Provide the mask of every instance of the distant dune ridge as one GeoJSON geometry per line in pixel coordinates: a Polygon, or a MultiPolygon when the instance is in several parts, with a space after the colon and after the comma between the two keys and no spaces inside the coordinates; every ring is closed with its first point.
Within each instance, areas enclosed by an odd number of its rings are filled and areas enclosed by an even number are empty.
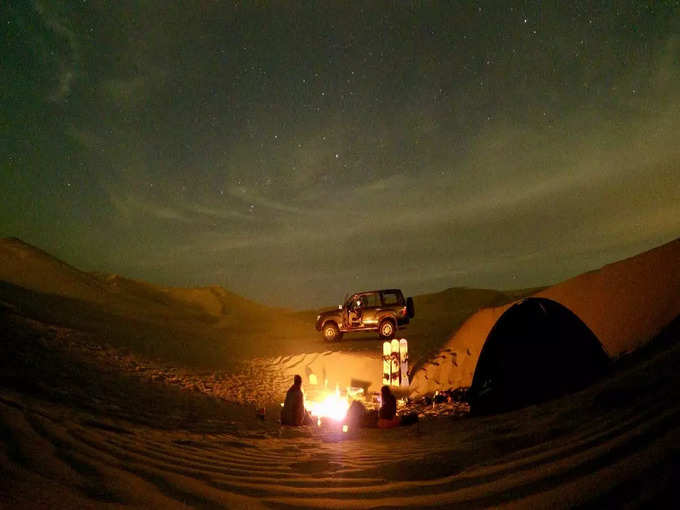
{"type": "Polygon", "coordinates": [[[81,271],[37,248],[15,238],[0,239],[0,279],[24,288],[40,292],[100,303],[109,303],[122,300],[132,304],[140,299],[147,306],[155,302],[165,304],[176,302],[212,315],[225,315],[233,308],[264,308],[264,307],[217,286],[198,288],[182,288],[164,287],[123,277],[115,274],[93,273],[81,271]]]}
{"type": "Polygon", "coordinates": [[[170,362],[176,365],[204,368],[225,368],[238,358],[270,355],[273,348],[279,347],[279,354],[309,351],[309,337],[317,338],[309,320],[296,312],[269,307],[249,300],[220,287],[183,288],[165,287],[110,274],[81,271],[41,250],[15,238],[0,239],[0,305],[12,308],[22,315],[44,322],[87,332],[102,343],[133,351],[146,358],[170,362]],[[305,338],[305,346],[300,343],[299,338],[305,338]]]}
{"type": "MultiPolygon", "coordinates": [[[[633,257],[605,266],[601,269],[583,274],[538,292],[534,296],[552,300],[566,307],[585,323],[596,336],[609,356],[614,358],[638,348],[658,333],[676,317],[680,314],[680,238],[664,245],[633,257]]],[[[499,307],[481,309],[467,320],[453,335],[436,356],[422,366],[413,377],[411,388],[413,397],[453,388],[467,387],[471,385],[480,355],[488,335],[499,319],[515,303],[510,303],[499,307]]]]}
{"type": "Polygon", "coordinates": [[[8,282],[28,289],[90,301],[102,301],[106,291],[106,284],[93,275],[81,271],[57,259],[40,249],[30,245],[16,238],[5,238],[0,241],[0,280],[8,282]]]}

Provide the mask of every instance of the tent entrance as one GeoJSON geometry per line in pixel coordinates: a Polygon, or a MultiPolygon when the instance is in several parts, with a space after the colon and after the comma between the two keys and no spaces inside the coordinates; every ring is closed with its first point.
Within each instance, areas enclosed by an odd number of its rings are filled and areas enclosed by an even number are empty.
{"type": "Polygon", "coordinates": [[[471,411],[475,414],[488,414],[506,411],[546,400],[583,388],[603,374],[609,363],[609,359],[597,337],[575,314],[557,302],[542,298],[527,298],[509,308],[499,319],[489,333],[481,353],[469,392],[471,411]]]}

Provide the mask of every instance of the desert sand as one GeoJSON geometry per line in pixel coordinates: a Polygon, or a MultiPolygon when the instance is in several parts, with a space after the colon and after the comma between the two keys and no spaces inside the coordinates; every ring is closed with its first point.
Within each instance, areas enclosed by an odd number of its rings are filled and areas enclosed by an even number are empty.
{"type": "MultiPolygon", "coordinates": [[[[331,423],[294,429],[277,425],[278,405],[293,373],[305,375],[305,390],[312,395],[309,373],[328,379],[330,385],[346,386],[356,374],[374,386],[379,384],[378,338],[366,337],[328,346],[312,329],[313,312],[280,311],[272,317],[271,310],[218,288],[168,289],[109,275],[84,273],[14,239],[0,242],[0,318],[3,328],[0,364],[0,506],[15,508],[165,507],[286,508],[414,508],[461,505],[483,507],[661,506],[674,499],[680,464],[677,447],[680,436],[680,325],[678,321],[678,242],[538,292],[557,301],[573,295],[572,307],[591,300],[573,289],[589,289],[608,313],[601,325],[586,314],[583,319],[616,359],[609,374],[583,391],[507,413],[485,417],[442,416],[436,403],[417,425],[389,430],[351,429],[345,433],[331,423]],[[671,273],[657,279],[647,267],[664,263],[671,273]],[[641,281],[653,282],[630,298],[618,299],[641,281]],[[259,405],[267,408],[264,421],[255,416],[259,405]],[[657,311],[645,313],[638,308],[654,305],[657,311]],[[252,329],[241,318],[257,318],[252,329]]],[[[487,326],[509,302],[537,292],[452,291],[417,298],[414,324],[404,332],[415,347],[416,382],[453,350],[446,337],[480,307],[488,307],[469,318],[449,342],[487,326]],[[440,349],[439,359],[426,360],[440,349]]],[[[457,382],[455,375],[437,388],[457,382]]]]}

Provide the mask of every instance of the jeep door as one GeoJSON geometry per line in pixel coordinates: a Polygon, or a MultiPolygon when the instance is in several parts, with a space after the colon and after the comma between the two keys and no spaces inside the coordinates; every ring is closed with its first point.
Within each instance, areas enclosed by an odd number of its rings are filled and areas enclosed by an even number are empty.
{"type": "Polygon", "coordinates": [[[373,327],[378,325],[378,314],[381,305],[379,293],[367,293],[361,295],[362,309],[362,327],[373,327]]]}
{"type": "Polygon", "coordinates": [[[357,307],[357,302],[361,302],[361,297],[358,293],[350,297],[346,302],[343,308],[343,320],[346,329],[353,329],[359,327],[361,327],[361,323],[357,323],[352,321],[352,317],[357,313],[361,314],[361,307],[357,307]]]}

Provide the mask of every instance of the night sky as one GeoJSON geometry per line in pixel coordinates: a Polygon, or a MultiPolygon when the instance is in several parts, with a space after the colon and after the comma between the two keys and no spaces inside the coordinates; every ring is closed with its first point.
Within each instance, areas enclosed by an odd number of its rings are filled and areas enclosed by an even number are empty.
{"type": "Polygon", "coordinates": [[[216,284],[263,303],[303,308],[337,304],[347,291],[400,286],[408,296],[459,285],[504,289],[549,284],[656,246],[680,236],[680,2],[350,2],[86,1],[10,0],[2,4],[0,95],[0,236],[17,236],[83,269],[114,272],[156,283],[185,286],[216,284]]]}

